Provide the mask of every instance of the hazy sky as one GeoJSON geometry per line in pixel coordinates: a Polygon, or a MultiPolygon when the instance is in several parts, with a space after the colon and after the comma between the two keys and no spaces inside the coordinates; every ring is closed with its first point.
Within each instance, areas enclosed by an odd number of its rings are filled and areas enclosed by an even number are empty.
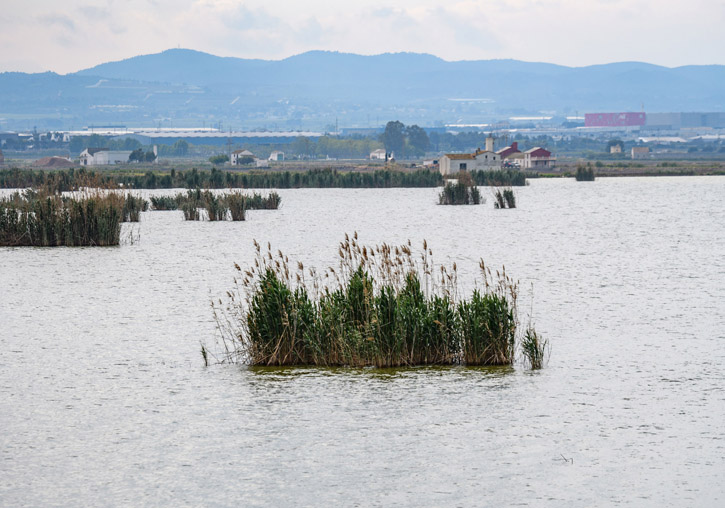
{"type": "Polygon", "coordinates": [[[279,59],[316,48],[366,54],[403,51],[432,53],[447,60],[507,58],[558,63],[573,66],[635,60],[670,66],[693,64],[725,64],[725,0],[399,0],[391,3],[378,0],[309,0],[287,1],[263,0],[242,1],[230,0],[3,0],[0,15],[0,70],[71,72],[109,61],[181,46],[224,56],[279,59]]]}

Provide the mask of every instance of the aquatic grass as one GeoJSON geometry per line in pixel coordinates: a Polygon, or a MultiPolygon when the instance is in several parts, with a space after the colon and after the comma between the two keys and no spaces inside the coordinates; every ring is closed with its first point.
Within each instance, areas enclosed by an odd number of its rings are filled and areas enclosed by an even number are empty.
{"type": "Polygon", "coordinates": [[[141,211],[147,211],[149,207],[149,202],[141,197],[132,195],[131,193],[128,193],[125,198],[122,213],[122,222],[139,222],[141,211]]]}
{"type": "Polygon", "coordinates": [[[549,353],[549,345],[548,340],[544,339],[529,325],[526,330],[521,341],[521,349],[524,361],[528,365],[530,369],[534,370],[541,369],[544,365],[549,353]]]}
{"type": "Polygon", "coordinates": [[[124,198],[114,193],[105,193],[100,190],[82,192],[79,196],[67,197],[43,191],[23,194],[17,193],[7,198],[0,199],[0,246],[101,246],[120,245],[120,223],[123,217],[124,198]]]}
{"type": "Polygon", "coordinates": [[[450,267],[436,266],[432,261],[432,252],[425,241],[421,253],[414,253],[410,244],[395,246],[388,245],[362,246],[355,235],[341,242],[338,250],[339,264],[320,273],[313,269],[305,269],[302,263],[293,264],[281,252],[273,253],[269,244],[265,253],[255,241],[257,256],[254,266],[244,269],[235,264],[239,274],[235,281],[235,288],[212,304],[222,346],[222,361],[281,366],[288,365],[393,367],[423,365],[509,365],[513,363],[517,339],[518,321],[517,308],[518,286],[503,270],[495,275],[481,262],[482,285],[474,291],[470,299],[458,299],[458,271],[455,262],[450,267]]]}
{"type": "Polygon", "coordinates": [[[176,210],[179,208],[179,204],[176,198],[171,196],[151,196],[150,199],[152,209],[159,211],[176,210]]]}
{"type": "Polygon", "coordinates": [[[588,163],[586,167],[580,164],[577,167],[575,177],[576,181],[595,181],[595,175],[593,167],[592,169],[591,163],[588,163]]]}
{"type": "Polygon", "coordinates": [[[224,195],[223,201],[230,214],[232,221],[245,221],[245,214],[247,206],[247,198],[242,193],[237,191],[238,192],[231,192],[224,195]]]}
{"type": "Polygon", "coordinates": [[[516,208],[516,200],[515,195],[513,189],[509,187],[501,189],[499,188],[495,189],[494,194],[494,208],[499,209],[512,208],[516,208]]]}
{"type": "Polygon", "coordinates": [[[222,221],[226,220],[239,221],[246,221],[246,211],[250,209],[277,209],[281,202],[281,197],[275,192],[271,192],[266,196],[256,193],[250,196],[240,191],[230,191],[223,193],[214,193],[209,190],[193,189],[186,192],[177,194],[173,199],[178,207],[182,210],[185,220],[201,220],[205,218],[210,221],[222,221]],[[205,214],[201,213],[200,209],[205,210],[205,214]]]}
{"type": "Polygon", "coordinates": [[[481,203],[481,194],[469,173],[463,171],[458,173],[458,178],[456,183],[447,182],[443,189],[439,195],[439,204],[444,205],[477,205],[481,203]]]}

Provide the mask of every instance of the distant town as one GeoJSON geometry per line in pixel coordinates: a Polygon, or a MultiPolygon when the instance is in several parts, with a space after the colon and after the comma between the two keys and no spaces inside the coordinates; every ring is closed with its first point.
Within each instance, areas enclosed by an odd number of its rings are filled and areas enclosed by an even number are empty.
{"type": "Polygon", "coordinates": [[[331,132],[301,131],[226,131],[211,127],[146,129],[120,125],[92,126],[79,130],[0,132],[0,165],[44,168],[95,167],[144,164],[187,164],[248,169],[278,169],[306,163],[326,161],[355,161],[373,166],[394,163],[406,166],[435,168],[445,175],[464,170],[508,169],[555,170],[560,162],[579,160],[605,161],[628,160],[725,160],[725,113],[713,112],[693,113],[594,112],[557,121],[551,117],[511,118],[491,123],[423,127],[392,121],[378,128],[340,127],[331,132]]]}

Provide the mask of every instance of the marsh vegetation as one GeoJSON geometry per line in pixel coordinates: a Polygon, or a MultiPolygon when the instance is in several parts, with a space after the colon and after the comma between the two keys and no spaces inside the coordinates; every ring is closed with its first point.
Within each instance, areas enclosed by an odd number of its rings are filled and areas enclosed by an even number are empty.
{"type": "MultiPolygon", "coordinates": [[[[273,253],[270,245],[265,250],[255,241],[257,255],[254,266],[244,269],[235,264],[239,274],[232,289],[225,298],[213,302],[214,314],[218,324],[220,344],[218,361],[239,362],[260,365],[368,366],[383,367],[426,365],[511,365],[514,361],[519,333],[518,286],[503,270],[494,274],[480,261],[481,282],[468,299],[460,299],[458,287],[458,270],[455,263],[448,267],[435,265],[427,242],[417,254],[410,244],[362,246],[356,234],[340,243],[338,265],[320,272],[291,261],[281,252],[273,253]]],[[[207,363],[211,352],[205,345],[201,350],[207,363]]]]}

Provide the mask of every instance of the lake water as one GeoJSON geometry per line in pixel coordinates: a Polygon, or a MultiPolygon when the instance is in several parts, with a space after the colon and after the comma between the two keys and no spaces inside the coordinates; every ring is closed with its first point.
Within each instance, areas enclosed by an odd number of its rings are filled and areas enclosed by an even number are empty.
{"type": "Polygon", "coordinates": [[[0,248],[0,506],[725,506],[725,177],[602,179],[587,184],[565,179],[532,181],[529,187],[516,189],[519,209],[495,210],[487,188],[485,206],[437,207],[437,189],[345,190],[283,190],[280,211],[251,211],[245,223],[183,222],[180,212],[147,212],[134,228],[141,241],[112,248],[0,248]],[[229,365],[203,366],[199,343],[213,341],[215,329],[209,302],[232,287],[233,263],[251,264],[254,238],[312,266],[336,264],[337,243],[355,230],[365,244],[429,241],[437,262],[458,261],[462,290],[470,291],[479,258],[521,280],[520,306],[553,346],[546,369],[534,373],[517,364],[511,368],[422,368],[399,370],[254,369],[229,365]]]}

